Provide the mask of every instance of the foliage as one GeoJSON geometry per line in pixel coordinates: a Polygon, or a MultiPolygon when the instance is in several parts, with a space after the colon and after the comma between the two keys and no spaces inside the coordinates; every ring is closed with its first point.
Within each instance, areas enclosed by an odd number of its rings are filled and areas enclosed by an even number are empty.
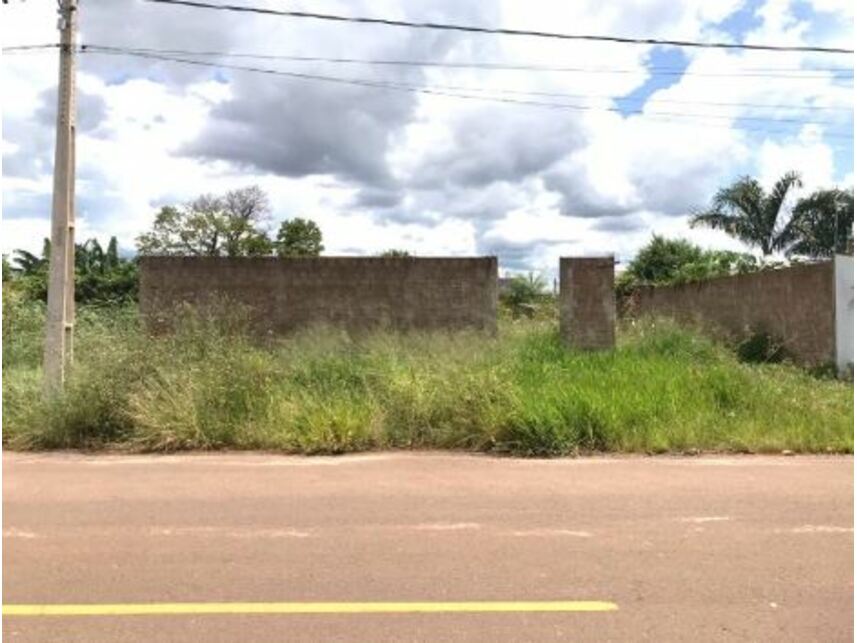
{"type": "Polygon", "coordinates": [[[683,239],[668,239],[654,234],[649,243],[640,250],[625,270],[617,279],[617,291],[621,294],[627,294],[636,287],[642,285],[668,285],[701,280],[734,274],[741,274],[757,270],[761,267],[753,255],[722,250],[705,250],[683,239]]]}
{"type": "Polygon", "coordinates": [[[532,272],[525,275],[516,275],[509,284],[507,291],[501,295],[501,300],[510,310],[515,318],[522,316],[533,317],[537,310],[538,305],[544,298],[546,283],[543,277],[532,272]]]}
{"type": "Polygon", "coordinates": [[[3,254],[2,257],[2,280],[4,283],[11,280],[13,276],[13,271],[10,263],[9,263],[7,255],[3,254]]]}
{"type": "Polygon", "coordinates": [[[410,252],[406,250],[398,249],[389,249],[384,251],[379,254],[380,257],[386,257],[393,258],[398,257],[403,258],[412,256],[410,252]]]}
{"type": "Polygon", "coordinates": [[[750,177],[742,177],[730,186],[720,189],[716,194],[708,210],[695,213],[691,219],[691,226],[702,225],[721,230],[753,247],[758,247],[765,256],[787,248],[795,239],[796,232],[790,220],[782,221],[785,217],[784,207],[786,199],[791,190],[802,185],[799,175],[793,172],[788,172],[779,179],[770,193],[766,193],[758,181],[750,177]]]}
{"type": "Polygon", "coordinates": [[[295,218],[291,220],[285,220],[281,223],[274,246],[278,257],[312,257],[319,256],[324,249],[321,230],[315,222],[309,219],[295,218]]]}
{"type": "Polygon", "coordinates": [[[657,284],[674,282],[679,272],[686,266],[697,263],[703,259],[704,252],[701,248],[683,239],[668,239],[658,235],[654,235],[647,245],[640,249],[628,266],[625,273],[631,275],[639,282],[657,284]]]}
{"type": "Polygon", "coordinates": [[[853,190],[844,190],[835,188],[817,191],[798,201],[793,211],[793,218],[796,240],[786,251],[791,256],[830,257],[835,253],[853,252],[854,197],[853,190]]]}
{"type": "MultiPolygon", "coordinates": [[[[4,350],[3,407],[4,441],[13,448],[119,447],[129,449],[254,448],[309,453],[404,447],[470,449],[526,455],[562,455],[584,450],[635,452],[679,451],[692,448],[733,451],[851,451],[853,447],[853,396],[850,387],[836,381],[814,378],[787,364],[743,364],[726,348],[668,323],[643,321],[621,329],[619,347],[613,353],[578,353],[564,349],[553,325],[528,322],[502,325],[497,338],[475,333],[398,334],[381,332],[354,339],[334,330],[315,329],[265,347],[247,338],[239,324],[183,315],[174,334],[154,338],[141,330],[132,308],[83,309],[80,321],[75,364],[67,391],[57,399],[42,398],[36,349],[24,350],[20,343],[41,334],[17,333],[19,343],[8,358],[4,350]]],[[[4,349],[25,318],[16,312],[11,331],[4,325],[4,349]]]]}
{"type": "Polygon", "coordinates": [[[226,192],[223,196],[203,195],[180,207],[164,206],[157,214],[151,231],[139,236],[137,240],[138,252],[143,255],[227,256],[232,257],[269,255],[274,247],[262,227],[270,211],[269,198],[257,185],[226,192]]]}
{"type": "MultiPolygon", "coordinates": [[[[130,260],[120,257],[118,250],[118,243],[115,237],[111,237],[105,250],[95,237],[75,246],[75,300],[80,303],[112,303],[136,299],[138,283],[138,272],[136,260],[130,260]]],[[[15,265],[11,267],[15,278],[15,288],[31,300],[47,301],[48,270],[51,250],[50,240],[45,238],[41,257],[23,250],[15,250],[15,265]]]]}
{"type": "Polygon", "coordinates": [[[741,361],[753,363],[775,363],[782,362],[786,357],[786,351],[781,341],[777,340],[768,333],[757,331],[740,341],[736,347],[736,354],[741,361]]]}

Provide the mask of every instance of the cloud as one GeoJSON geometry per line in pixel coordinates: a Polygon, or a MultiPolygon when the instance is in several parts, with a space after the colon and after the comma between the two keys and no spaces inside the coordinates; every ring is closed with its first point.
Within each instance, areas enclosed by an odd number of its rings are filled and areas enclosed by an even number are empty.
{"type": "MultiPolygon", "coordinates": [[[[161,205],[258,182],[271,196],[275,218],[310,217],[320,223],[329,253],[375,253],[394,246],[422,254],[498,253],[504,268],[551,270],[560,255],[614,252],[627,258],[654,233],[685,236],[708,247],[741,247],[720,232],[687,229],[685,214],[707,203],[716,188],[745,173],[760,176],[766,184],[786,168],[800,170],[812,186],[853,179],[853,145],[836,134],[853,131],[852,86],[827,77],[804,79],[716,76],[726,71],[757,67],[816,68],[832,65],[828,58],[795,54],[684,50],[688,73],[666,80],[651,71],[653,48],[337,24],[161,6],[130,0],[89,0],[82,8],[82,40],[89,43],[173,49],[294,54],[360,58],[531,63],[590,68],[589,73],[324,64],[224,59],[219,62],[353,79],[433,87],[472,98],[432,95],[91,53],[81,56],[78,155],[78,213],[87,225],[78,234],[117,235],[124,250],[129,250],[161,205]],[[647,96],[640,115],[608,112],[619,103],[608,97],[647,96]],[[552,108],[478,100],[478,96],[566,105],[552,108]],[[810,126],[740,119],[761,117],[822,123],[810,126]],[[758,107],[792,104],[809,108],[758,107]]],[[[764,0],[752,6],[738,0],[646,0],[630,8],[618,3],[497,0],[462,2],[447,0],[328,2],[324,11],[548,30],[667,38],[740,39],[789,43],[851,41],[854,8],[841,0],[819,0],[811,6],[789,0],[764,0]]],[[[3,237],[37,250],[48,227],[54,138],[56,54],[4,57],[0,78],[10,96],[3,110],[3,237]]],[[[4,8],[5,45],[55,40],[53,4],[20,3],[4,8]]],[[[314,10],[314,3],[297,1],[293,7],[314,10]]],[[[275,8],[282,0],[258,0],[275,8]]]]}
{"type": "MultiPolygon", "coordinates": [[[[84,90],[78,89],[75,97],[77,109],[76,125],[78,134],[85,134],[94,131],[105,120],[107,113],[107,106],[103,96],[89,93],[84,90]]],[[[41,92],[41,104],[33,115],[41,125],[53,127],[56,121],[58,91],[56,86],[41,92]]]]}

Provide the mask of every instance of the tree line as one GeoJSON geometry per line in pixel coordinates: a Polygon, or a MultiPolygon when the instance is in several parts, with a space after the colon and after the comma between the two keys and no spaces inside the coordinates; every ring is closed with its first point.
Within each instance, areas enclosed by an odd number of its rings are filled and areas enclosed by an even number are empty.
{"type": "Polygon", "coordinates": [[[798,173],[788,172],[781,177],[768,193],[755,178],[743,177],[716,192],[709,207],[695,212],[690,216],[690,226],[721,230],[761,253],[761,259],[753,254],[722,250],[706,250],[683,239],[669,239],[656,235],[640,250],[617,279],[617,291],[623,295],[639,285],[666,285],[750,272],[779,264],[769,258],[777,253],[792,261],[825,259],[839,253],[853,254],[854,189],[844,190],[839,188],[821,189],[797,200],[792,208],[788,207],[789,198],[795,189],[803,185],[798,173]]]}
{"type": "MultiPolygon", "coordinates": [[[[746,176],[717,191],[709,207],[691,214],[690,225],[719,229],[761,252],[762,260],[749,253],[703,249],[687,241],[656,236],[641,249],[618,279],[617,286],[621,292],[642,284],[666,284],[758,270],[776,252],[792,260],[803,258],[816,259],[853,251],[854,189],[821,189],[799,200],[788,209],[789,196],[802,185],[800,176],[791,171],[780,178],[768,193],[757,180],[746,176]]],[[[321,228],[311,219],[298,218],[282,221],[273,236],[269,232],[271,208],[267,194],[256,185],[216,195],[204,194],[185,204],[164,206],[157,213],[151,229],[136,239],[137,257],[121,257],[115,236],[103,247],[96,238],[75,245],[76,299],[82,303],[111,303],[136,299],[138,277],[137,256],[172,255],[240,257],[275,256],[286,257],[319,256],[324,250],[321,228]]],[[[11,261],[3,256],[3,282],[14,280],[22,292],[31,299],[46,300],[50,242],[46,239],[40,256],[24,250],[15,250],[11,261]]],[[[536,297],[544,286],[522,277],[512,284],[515,300],[523,305],[536,297]]],[[[410,257],[406,250],[388,249],[379,256],[410,257]]]]}

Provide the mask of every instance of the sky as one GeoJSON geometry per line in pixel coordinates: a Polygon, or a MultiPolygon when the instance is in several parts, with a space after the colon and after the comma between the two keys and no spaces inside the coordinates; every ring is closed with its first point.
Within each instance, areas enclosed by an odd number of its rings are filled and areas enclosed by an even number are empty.
{"type": "MultiPolygon", "coordinates": [[[[747,249],[718,231],[689,228],[688,214],[707,205],[717,188],[750,174],[769,186],[788,169],[802,173],[805,193],[820,187],[853,186],[853,55],[680,48],[447,32],[210,11],[130,0],[80,0],[80,44],[172,50],[457,63],[456,67],[375,65],[197,56],[206,66],[95,52],[78,57],[77,239],[117,237],[123,253],[133,254],[136,237],[150,227],[158,208],[256,183],[268,193],[272,206],[269,229],[294,216],[314,219],[322,229],[327,255],[374,254],[393,247],[426,256],[497,255],[502,272],[534,271],[554,275],[559,257],[613,254],[625,262],[655,234],[686,238],[707,248],[747,249]],[[254,73],[217,65],[247,66],[428,89],[427,93],[254,73]],[[483,63],[540,67],[526,70],[489,69],[483,63]]],[[[851,0],[640,0],[633,2],[523,0],[293,1],[288,9],[434,22],[633,37],[853,48],[854,9],[851,0]]],[[[39,249],[49,234],[57,70],[55,50],[2,55],[2,251],[39,249]]],[[[0,6],[2,46],[57,42],[55,1],[32,0],[0,6]]],[[[283,0],[242,0],[243,4],[284,9],[283,0]]]]}

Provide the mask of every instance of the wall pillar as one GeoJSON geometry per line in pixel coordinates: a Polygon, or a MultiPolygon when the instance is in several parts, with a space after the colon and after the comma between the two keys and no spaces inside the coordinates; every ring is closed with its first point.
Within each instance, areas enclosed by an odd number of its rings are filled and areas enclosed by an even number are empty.
{"type": "Polygon", "coordinates": [[[560,333],[563,340],[569,347],[583,350],[609,350],[615,347],[615,322],[616,310],[614,290],[614,256],[605,257],[560,258],[560,295],[559,299],[560,317],[560,333]]]}

